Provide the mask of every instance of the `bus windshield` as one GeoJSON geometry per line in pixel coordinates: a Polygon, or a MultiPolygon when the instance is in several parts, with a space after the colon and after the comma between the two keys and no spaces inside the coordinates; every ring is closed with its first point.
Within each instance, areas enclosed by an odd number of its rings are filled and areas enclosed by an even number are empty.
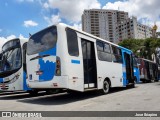
{"type": "Polygon", "coordinates": [[[13,40],[8,42],[2,47],[2,52],[3,50],[2,54],[1,67],[0,71],[1,73],[4,72],[12,71],[20,68],[22,63],[21,52],[21,48],[19,39],[15,39],[17,40],[13,40]]]}
{"type": "Polygon", "coordinates": [[[40,52],[42,52],[48,50],[52,48],[56,45],[57,39],[57,30],[56,26],[52,26],[39,32],[31,36],[28,43],[27,48],[27,54],[30,55],[36,54],[40,52]]]}

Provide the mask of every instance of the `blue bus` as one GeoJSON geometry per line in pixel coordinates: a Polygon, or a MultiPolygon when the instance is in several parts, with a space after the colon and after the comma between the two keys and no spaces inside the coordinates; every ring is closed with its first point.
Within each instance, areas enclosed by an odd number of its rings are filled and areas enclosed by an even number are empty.
{"type": "Polygon", "coordinates": [[[133,61],[134,73],[135,81],[136,83],[140,83],[140,73],[139,69],[138,58],[137,57],[133,55],[133,61]]]}

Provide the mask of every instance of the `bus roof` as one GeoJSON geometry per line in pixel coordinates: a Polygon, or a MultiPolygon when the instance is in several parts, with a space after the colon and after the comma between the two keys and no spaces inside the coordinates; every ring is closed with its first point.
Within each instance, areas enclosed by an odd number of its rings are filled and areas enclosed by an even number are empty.
{"type": "MultiPolygon", "coordinates": [[[[93,35],[89,33],[85,32],[81,30],[79,30],[71,26],[67,25],[63,23],[57,23],[59,24],[52,25],[41,30],[35,33],[35,34],[40,32],[44,30],[53,26],[57,26],[67,28],[69,28],[76,31],[77,32],[81,33],[93,38],[106,42],[110,44],[118,47],[124,50],[132,53],[132,51],[128,49],[118,45],[106,40],[99,37],[93,35]]],[[[33,33],[33,35],[34,35],[34,34],[33,33]]],[[[32,35],[31,34],[31,36],[32,36],[32,35]]]]}
{"type": "Polygon", "coordinates": [[[22,46],[24,43],[28,42],[28,39],[26,38],[15,38],[13,39],[8,40],[2,45],[2,49],[4,45],[10,41],[19,39],[21,43],[22,46]]]}
{"type": "Polygon", "coordinates": [[[101,38],[93,35],[89,33],[85,32],[81,30],[79,30],[71,26],[67,25],[63,23],[58,23],[57,26],[60,26],[72,29],[76,31],[86,35],[93,38],[103,41],[118,47],[127,51],[132,52],[132,51],[128,49],[123,47],[111,42],[101,38]]]}
{"type": "Polygon", "coordinates": [[[146,59],[142,58],[138,58],[138,59],[142,59],[142,60],[154,63],[156,63],[156,62],[146,59]]]}

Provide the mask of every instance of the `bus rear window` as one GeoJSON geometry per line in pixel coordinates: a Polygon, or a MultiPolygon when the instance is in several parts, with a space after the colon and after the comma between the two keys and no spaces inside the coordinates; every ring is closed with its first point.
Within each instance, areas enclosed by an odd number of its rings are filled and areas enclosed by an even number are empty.
{"type": "Polygon", "coordinates": [[[42,52],[48,50],[52,48],[56,45],[57,41],[57,30],[56,26],[51,26],[53,27],[50,27],[39,32],[31,36],[28,43],[27,48],[27,54],[30,55],[36,54],[40,52],[42,52]]]}

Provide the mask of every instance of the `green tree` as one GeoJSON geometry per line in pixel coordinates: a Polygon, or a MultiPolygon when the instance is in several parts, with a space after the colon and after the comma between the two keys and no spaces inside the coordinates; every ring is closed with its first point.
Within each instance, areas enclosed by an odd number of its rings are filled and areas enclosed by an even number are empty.
{"type": "Polygon", "coordinates": [[[141,57],[152,60],[152,55],[153,53],[156,54],[155,51],[156,53],[155,49],[158,47],[160,47],[160,38],[148,38],[146,39],[129,39],[123,40],[123,41],[119,43],[119,45],[129,49],[133,51],[133,53],[139,57],[141,57]]]}

